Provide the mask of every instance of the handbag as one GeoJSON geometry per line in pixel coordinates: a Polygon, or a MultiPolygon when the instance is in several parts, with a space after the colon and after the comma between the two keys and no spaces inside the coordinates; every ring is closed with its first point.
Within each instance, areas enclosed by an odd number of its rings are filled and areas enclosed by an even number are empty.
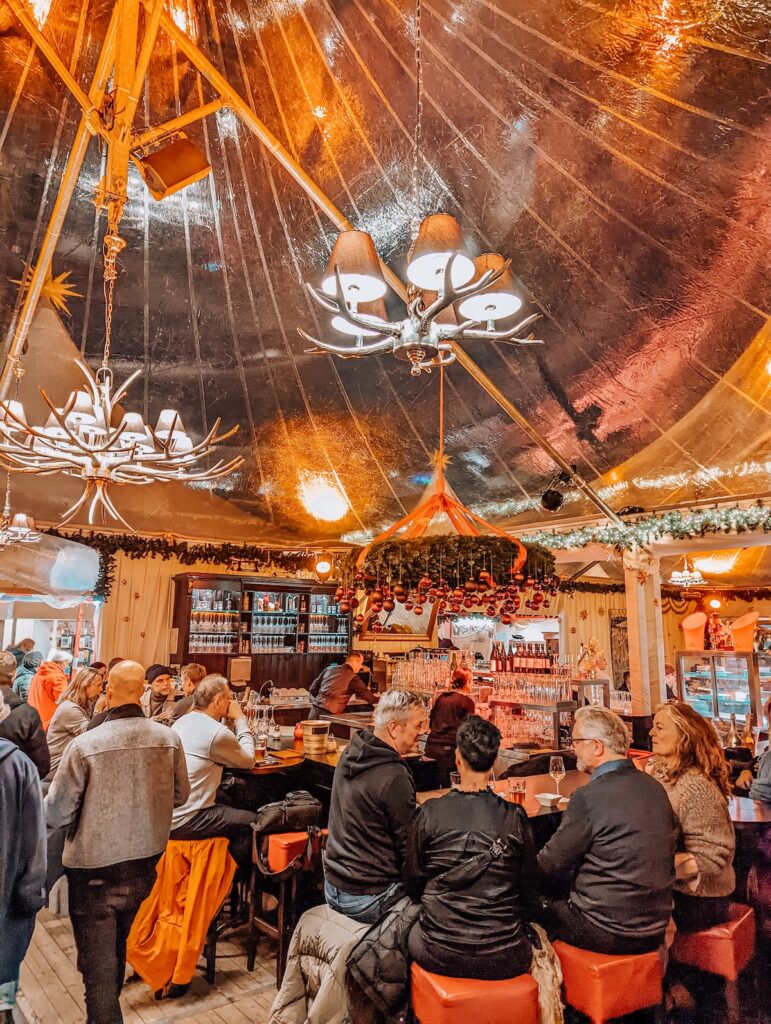
{"type": "Polygon", "coordinates": [[[290,867],[304,860],[311,861],[314,845],[322,845],[323,836],[318,824],[322,813],[322,804],[307,791],[298,790],[288,793],[283,800],[265,804],[258,810],[256,820],[252,824],[252,860],[260,869],[261,873],[267,877],[283,873],[288,867],[276,873],[270,870],[266,855],[267,835],[283,832],[308,832],[308,841],[304,853],[298,856],[290,867]]]}

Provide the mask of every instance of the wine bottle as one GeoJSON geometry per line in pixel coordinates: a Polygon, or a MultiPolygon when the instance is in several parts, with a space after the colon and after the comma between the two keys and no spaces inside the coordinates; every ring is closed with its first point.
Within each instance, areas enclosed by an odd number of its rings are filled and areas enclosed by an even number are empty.
{"type": "Polygon", "coordinates": [[[753,731],[753,717],[751,712],[748,712],[746,716],[745,727],[741,737],[741,745],[748,749],[754,757],[755,751],[755,739],[753,731]]]}
{"type": "Polygon", "coordinates": [[[726,746],[731,749],[739,748],[742,744],[737,728],[735,712],[730,714],[730,724],[728,734],[726,741],[726,746]]]}

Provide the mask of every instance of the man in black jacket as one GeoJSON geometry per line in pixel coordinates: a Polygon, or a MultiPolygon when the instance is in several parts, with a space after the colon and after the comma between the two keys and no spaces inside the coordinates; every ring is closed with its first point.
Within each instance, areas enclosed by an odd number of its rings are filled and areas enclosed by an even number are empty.
{"type": "Polygon", "coordinates": [[[360,652],[351,651],[342,665],[330,665],[314,680],[309,688],[311,699],[311,708],[308,719],[319,719],[323,711],[336,715],[343,713],[351,696],[356,696],[372,705],[376,704],[377,698],[366,686],[358,673],[361,669],[364,659],[360,652]]]}
{"type": "Polygon", "coordinates": [[[382,696],[376,710],[374,731],[364,730],[355,733],[336,767],[332,789],[328,838],[325,856],[325,898],[331,908],[361,923],[373,923],[403,894],[402,877],[408,828],[416,807],[414,782],[403,758],[412,748],[426,726],[423,706],[418,696],[407,691],[391,690],[382,696]]]}
{"type": "Polygon", "coordinates": [[[631,954],[654,951],[663,941],[672,906],[677,825],[666,791],[657,781],[637,769],[627,757],[628,736],[621,718],[605,708],[587,707],[577,711],[572,734],[580,770],[591,773],[590,783],[574,792],[558,830],[538,855],[538,865],[544,882],[557,882],[569,888],[569,898],[549,902],[545,922],[550,936],[598,953],[631,954]]]}
{"type": "Polygon", "coordinates": [[[50,767],[50,756],[46,738],[38,711],[21,698],[12,688],[16,670],[16,659],[12,653],[4,651],[0,653],[0,693],[5,706],[10,712],[0,724],[0,737],[8,740],[13,743],[26,754],[36,767],[41,780],[48,774],[50,767]]]}

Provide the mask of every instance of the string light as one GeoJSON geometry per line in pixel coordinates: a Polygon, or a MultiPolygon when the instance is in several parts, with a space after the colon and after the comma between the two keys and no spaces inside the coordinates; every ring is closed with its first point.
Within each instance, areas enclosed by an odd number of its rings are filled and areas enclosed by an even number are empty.
{"type": "Polygon", "coordinates": [[[662,537],[671,536],[677,539],[690,539],[716,533],[738,533],[753,531],[771,532],[771,508],[758,504],[746,508],[732,507],[702,509],[684,513],[677,511],[668,512],[662,515],[653,515],[619,526],[608,523],[586,526],[563,533],[545,530],[529,532],[525,539],[553,550],[565,550],[585,547],[593,543],[626,550],[636,546],[644,546],[662,537]]]}

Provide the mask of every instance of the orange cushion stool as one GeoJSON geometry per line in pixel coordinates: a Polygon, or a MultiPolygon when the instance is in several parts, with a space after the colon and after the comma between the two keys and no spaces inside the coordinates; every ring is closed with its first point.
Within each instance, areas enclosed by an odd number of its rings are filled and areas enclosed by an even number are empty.
{"type": "MultiPolygon", "coordinates": [[[[285,870],[299,856],[304,852],[308,841],[308,831],[303,831],[269,834],[268,839],[268,848],[267,855],[268,865],[271,871],[278,872],[285,870]]],[[[313,845],[314,853],[318,852],[319,839],[315,839],[313,845]]],[[[321,830],[321,835],[327,836],[327,829],[321,830]]]]}
{"type": "Polygon", "coordinates": [[[635,955],[608,955],[587,951],[558,940],[552,944],[560,960],[563,973],[563,989],[566,1003],[587,1016],[597,1024],[660,1004],[663,997],[663,974],[661,960],[657,952],[635,955]]]}
{"type": "Polygon", "coordinates": [[[538,991],[536,981],[527,973],[511,979],[492,981],[452,978],[430,973],[413,962],[411,966],[412,986],[412,1009],[420,1024],[467,1024],[471,1021],[478,1021],[484,1024],[538,1024],[538,991]]]}
{"type": "Polygon", "coordinates": [[[750,907],[739,904],[731,904],[729,922],[702,931],[691,933],[676,933],[670,956],[676,961],[719,976],[729,981],[735,981],[754,955],[755,937],[754,911],[750,907]]]}

